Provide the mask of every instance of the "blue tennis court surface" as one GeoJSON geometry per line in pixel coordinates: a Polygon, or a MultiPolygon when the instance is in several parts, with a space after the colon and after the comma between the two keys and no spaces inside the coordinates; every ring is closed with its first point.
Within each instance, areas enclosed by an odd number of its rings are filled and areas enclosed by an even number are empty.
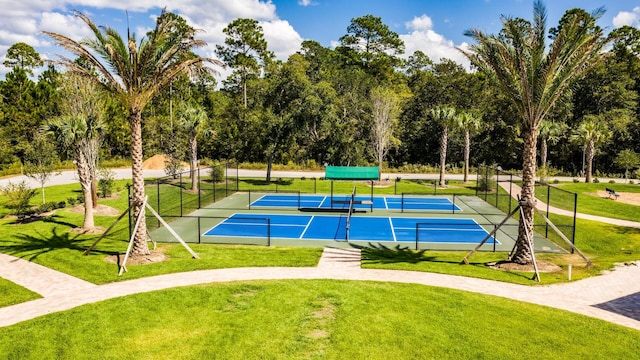
{"type": "MultiPolygon", "coordinates": [[[[371,196],[355,196],[356,203],[354,207],[357,209],[370,209],[372,205],[374,209],[398,210],[405,209],[403,210],[446,211],[458,211],[462,210],[449,199],[444,197],[424,197],[374,196],[372,201],[371,196]]],[[[261,197],[251,203],[251,207],[298,208],[313,208],[326,209],[330,208],[347,209],[349,208],[350,195],[299,195],[269,194],[261,197]]]]}
{"type": "MultiPolygon", "coordinates": [[[[349,237],[349,241],[411,242],[433,243],[468,244],[479,244],[489,233],[474,220],[466,218],[418,218],[396,217],[362,217],[354,215],[351,219],[349,237]]],[[[203,234],[203,236],[234,237],[265,237],[307,240],[346,240],[346,224],[347,216],[323,215],[244,214],[234,214],[203,234]]],[[[500,244],[492,237],[486,242],[500,244]]]]}

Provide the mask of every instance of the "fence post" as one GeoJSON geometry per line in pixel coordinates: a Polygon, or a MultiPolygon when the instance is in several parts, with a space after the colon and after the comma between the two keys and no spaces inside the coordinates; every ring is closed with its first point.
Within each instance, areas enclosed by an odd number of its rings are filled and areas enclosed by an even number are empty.
{"type": "Polygon", "coordinates": [[[398,177],[396,177],[394,181],[394,195],[397,195],[397,189],[398,177]]]}
{"type": "MultiPolygon", "coordinates": [[[[575,246],[576,225],[577,207],[577,200],[578,194],[576,193],[574,193],[574,212],[573,221],[572,238],[572,242],[575,246]]],[[[572,246],[572,253],[574,253],[574,249],[572,246]]]]}
{"type": "Polygon", "coordinates": [[[198,227],[198,244],[202,243],[201,242],[201,217],[199,216],[197,217],[198,227]]]}
{"type": "MultiPolygon", "coordinates": [[[[547,184],[547,202],[546,213],[546,217],[549,218],[550,199],[551,186],[547,184]]],[[[545,237],[548,237],[548,227],[549,227],[547,222],[545,222],[545,237]]]]}
{"type": "Polygon", "coordinates": [[[509,204],[508,209],[509,207],[509,213],[511,213],[512,209],[511,210],[512,198],[512,190],[513,178],[513,174],[510,174],[509,199],[509,204]]]}
{"type": "Polygon", "coordinates": [[[198,166],[197,171],[197,176],[196,183],[198,187],[198,209],[201,209],[201,199],[200,182],[200,169],[198,166]]]}
{"type": "Polygon", "coordinates": [[[180,200],[180,217],[184,216],[183,215],[183,190],[182,185],[183,187],[182,178],[182,173],[180,173],[179,176],[179,182],[180,200]]]}
{"type": "Polygon", "coordinates": [[[132,225],[131,206],[132,201],[131,190],[131,184],[127,184],[128,200],[129,209],[128,210],[128,219],[129,227],[128,225],[129,233],[129,240],[132,236],[132,225]]]}
{"type": "Polygon", "coordinates": [[[226,173],[225,180],[225,197],[228,197],[228,171],[229,165],[228,160],[225,160],[225,175],[226,173]]]}
{"type": "Polygon", "coordinates": [[[314,176],[313,181],[314,179],[314,194],[318,193],[317,192],[317,180],[314,176]]]}
{"type": "MultiPolygon", "coordinates": [[[[158,214],[161,214],[160,203],[161,205],[160,192],[160,179],[156,179],[157,189],[157,210],[158,214]]],[[[157,223],[158,223],[157,227],[159,228],[161,225],[160,221],[161,220],[157,219],[157,223]]]]}

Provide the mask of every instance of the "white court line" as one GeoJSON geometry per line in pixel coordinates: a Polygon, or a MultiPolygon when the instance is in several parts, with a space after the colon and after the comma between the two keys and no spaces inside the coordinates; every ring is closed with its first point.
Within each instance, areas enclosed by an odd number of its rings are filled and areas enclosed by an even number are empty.
{"type": "Polygon", "coordinates": [[[388,210],[389,210],[389,208],[387,198],[385,195],[383,198],[385,206],[385,209],[388,210]]]}
{"type": "Polygon", "coordinates": [[[302,239],[306,233],[311,223],[315,217],[315,215],[312,215],[310,219],[304,229],[299,238],[300,239],[302,239]]]}
{"type": "Polygon", "coordinates": [[[387,218],[389,219],[389,223],[391,228],[393,239],[394,242],[397,242],[397,240],[393,224],[392,219],[391,217],[387,218]]]}

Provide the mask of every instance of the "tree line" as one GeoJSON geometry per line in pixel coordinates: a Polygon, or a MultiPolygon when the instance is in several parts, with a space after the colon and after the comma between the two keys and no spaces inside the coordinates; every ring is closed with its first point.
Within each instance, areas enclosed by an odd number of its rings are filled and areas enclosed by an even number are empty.
{"type": "MultiPolygon", "coordinates": [[[[309,165],[354,165],[381,164],[410,171],[411,165],[430,164],[464,168],[466,153],[471,164],[499,164],[504,168],[520,169],[522,162],[522,128],[515,108],[489,80],[483,72],[469,71],[449,59],[431,59],[419,50],[403,59],[404,43],[379,17],[367,15],[352,20],[338,46],[332,49],[311,40],[304,41],[299,51],[284,61],[276,60],[264,38],[258,22],[252,19],[236,19],[225,28],[226,42],[216,46],[216,54],[232,72],[220,85],[209,72],[193,76],[182,74],[171,81],[141,110],[144,158],[162,152],[178,159],[189,160],[189,134],[195,135],[199,157],[213,159],[235,159],[239,161],[309,165]],[[200,109],[204,116],[195,126],[184,123],[182,114],[190,107],[200,109]],[[446,108],[453,113],[443,117],[441,110],[446,108]],[[384,106],[387,115],[380,117],[384,106]]],[[[640,128],[638,111],[640,31],[632,27],[623,27],[610,32],[611,44],[597,64],[564,93],[540,129],[539,166],[573,176],[590,175],[592,171],[615,174],[630,172],[638,166],[640,128]]],[[[35,131],[52,119],[63,115],[64,83],[71,81],[63,68],[42,62],[38,53],[28,44],[18,43],[9,48],[4,65],[11,69],[0,84],[0,169],[22,169],[43,153],[35,131]],[[32,72],[43,65],[44,69],[35,80],[32,72]]],[[[100,158],[131,157],[127,107],[116,97],[104,92],[100,112],[104,125],[100,158]]],[[[71,159],[70,149],[55,145],[62,159],[71,159]]],[[[571,9],[566,14],[590,15],[580,9],[571,9]]],[[[552,38],[560,25],[545,35],[552,38]]],[[[177,27],[189,27],[183,20],[177,27]]]]}

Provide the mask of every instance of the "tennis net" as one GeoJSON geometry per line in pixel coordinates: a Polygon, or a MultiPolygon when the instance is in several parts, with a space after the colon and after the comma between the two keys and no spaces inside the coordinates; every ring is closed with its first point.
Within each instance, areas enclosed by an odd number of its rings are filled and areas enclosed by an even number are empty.
{"type": "Polygon", "coordinates": [[[356,185],[354,185],[353,192],[352,192],[349,204],[349,209],[347,214],[346,227],[345,237],[348,242],[350,234],[351,217],[354,211],[354,208],[356,196],[356,185]]]}

